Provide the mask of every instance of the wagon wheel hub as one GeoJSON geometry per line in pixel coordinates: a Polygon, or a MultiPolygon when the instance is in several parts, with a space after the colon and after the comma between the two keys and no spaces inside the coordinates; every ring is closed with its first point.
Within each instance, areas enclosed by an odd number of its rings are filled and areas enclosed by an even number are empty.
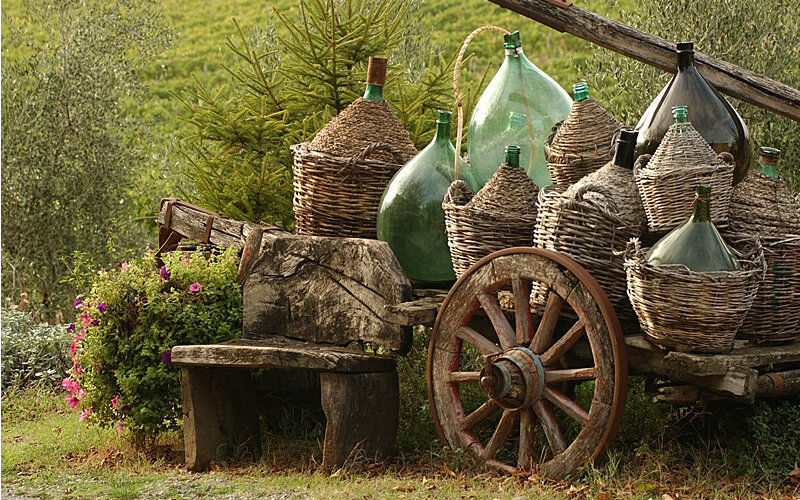
{"type": "Polygon", "coordinates": [[[514,410],[531,406],[540,399],[545,387],[545,379],[544,368],[538,356],[529,349],[524,347],[513,347],[495,356],[486,356],[486,363],[481,371],[479,382],[481,388],[488,398],[494,401],[503,408],[514,410]]]}

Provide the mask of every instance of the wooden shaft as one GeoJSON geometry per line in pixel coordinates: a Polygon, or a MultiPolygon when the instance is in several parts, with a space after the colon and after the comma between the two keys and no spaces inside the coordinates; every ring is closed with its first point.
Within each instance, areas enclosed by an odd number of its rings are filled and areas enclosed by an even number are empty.
{"type": "MultiPolygon", "coordinates": [[[[565,32],[668,72],[676,71],[676,55],[674,43],[571,5],[567,7],[559,6],[546,0],[488,0],[493,3],[541,23],[560,32],[565,32]]],[[[697,68],[705,79],[723,93],[800,122],[800,91],[789,86],[727,62],[696,52],[695,59],[697,68]]]]}
{"type": "Polygon", "coordinates": [[[786,396],[800,394],[800,369],[796,369],[782,372],[762,374],[758,377],[757,384],[756,397],[771,397],[786,396]]]}

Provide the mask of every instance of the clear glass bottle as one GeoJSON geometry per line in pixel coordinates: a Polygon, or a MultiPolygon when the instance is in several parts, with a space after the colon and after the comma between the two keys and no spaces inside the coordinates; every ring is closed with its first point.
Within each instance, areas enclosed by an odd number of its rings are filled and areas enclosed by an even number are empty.
{"type": "Polygon", "coordinates": [[[706,82],[695,67],[695,56],[692,42],[679,42],[677,46],[677,72],[652,102],[640,119],[636,127],[639,132],[636,155],[654,153],[673,121],[670,111],[674,105],[686,105],[692,110],[692,125],[717,153],[729,152],[735,157],[734,184],[740,182],[745,176],[751,161],[751,155],[748,130],[738,113],[720,93],[706,82]]]}
{"type": "Polygon", "coordinates": [[[758,157],[758,170],[763,174],[775,179],[778,179],[777,166],[781,152],[779,149],[770,147],[760,147],[758,157]]]}
{"type": "MultiPolygon", "coordinates": [[[[432,141],[400,170],[395,174],[384,193],[378,213],[377,228],[377,237],[390,245],[409,279],[416,284],[435,287],[449,285],[455,278],[445,230],[442,200],[454,177],[453,172],[456,154],[450,139],[451,123],[451,112],[439,111],[436,123],[436,132],[432,141]]],[[[478,187],[469,165],[459,159],[459,176],[474,194],[478,187]]]]}
{"type": "Polygon", "coordinates": [[[657,242],[648,252],[646,256],[647,261],[654,265],[663,265],[680,264],[696,272],[733,271],[741,268],[731,249],[725,242],[712,222],[710,214],[710,208],[711,186],[697,186],[692,216],[685,223],[672,231],[657,242]]]}
{"type": "Polygon", "coordinates": [[[509,144],[518,144],[521,149],[521,166],[540,188],[551,183],[546,164],[543,148],[553,126],[566,117],[570,110],[572,102],[569,96],[553,79],[530,62],[522,52],[519,31],[504,36],[506,58],[477,103],[470,121],[468,133],[468,151],[470,162],[480,187],[488,181],[504,159],[504,147],[509,144]],[[525,126],[518,126],[519,116],[524,117],[525,126]]]}

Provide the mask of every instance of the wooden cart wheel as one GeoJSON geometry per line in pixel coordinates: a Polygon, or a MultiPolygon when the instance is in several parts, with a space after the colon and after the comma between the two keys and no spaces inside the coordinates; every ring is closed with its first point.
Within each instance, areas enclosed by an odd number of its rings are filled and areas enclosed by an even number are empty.
{"type": "Polygon", "coordinates": [[[613,307],[597,281],[574,260],[556,252],[520,246],[493,253],[472,266],[451,289],[438,313],[431,340],[427,362],[427,382],[434,421],[440,436],[451,448],[464,450],[475,458],[509,473],[530,473],[536,471],[545,477],[560,478],[573,476],[586,464],[603,457],[616,435],[623,412],[627,385],[627,363],[621,329],[613,307]],[[535,282],[547,289],[546,305],[540,317],[531,312],[529,297],[535,282]],[[501,307],[498,292],[513,298],[513,310],[501,307]],[[562,391],[565,384],[578,384],[574,396],[568,396],[562,391]]]}

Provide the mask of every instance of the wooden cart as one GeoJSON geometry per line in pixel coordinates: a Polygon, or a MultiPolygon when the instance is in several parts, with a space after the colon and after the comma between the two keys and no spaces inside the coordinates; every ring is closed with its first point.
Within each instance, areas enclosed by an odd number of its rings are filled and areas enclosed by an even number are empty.
{"type": "MultiPolygon", "coordinates": [[[[509,474],[535,471],[550,478],[574,475],[586,464],[603,457],[619,431],[630,373],[645,374],[671,382],[661,388],[656,400],[685,403],[723,398],[752,403],[757,398],[800,394],[800,343],[762,347],[739,341],[729,354],[705,355],[665,351],[649,343],[639,334],[637,325],[622,327],[604,291],[586,270],[569,257],[550,251],[525,247],[507,249],[488,256],[470,268],[449,291],[413,289],[387,245],[380,241],[297,236],[267,227],[233,221],[174,200],[164,200],[159,218],[161,251],[171,250],[183,236],[210,244],[243,248],[240,276],[244,289],[244,340],[210,346],[180,346],[173,349],[172,360],[187,367],[183,381],[187,463],[194,469],[204,469],[229,437],[224,433],[257,427],[252,419],[235,418],[225,426],[222,421],[231,410],[213,412],[221,397],[202,394],[209,382],[207,368],[306,368],[328,373],[322,399],[330,422],[325,442],[325,466],[340,467],[355,446],[362,445],[372,454],[390,451],[396,427],[396,376],[384,357],[334,347],[359,339],[402,355],[409,349],[413,325],[433,326],[426,370],[433,421],[444,443],[509,474]],[[546,291],[546,305],[538,311],[529,304],[534,286],[546,291]]],[[[241,399],[242,383],[236,379],[230,392],[241,399]]]]}

